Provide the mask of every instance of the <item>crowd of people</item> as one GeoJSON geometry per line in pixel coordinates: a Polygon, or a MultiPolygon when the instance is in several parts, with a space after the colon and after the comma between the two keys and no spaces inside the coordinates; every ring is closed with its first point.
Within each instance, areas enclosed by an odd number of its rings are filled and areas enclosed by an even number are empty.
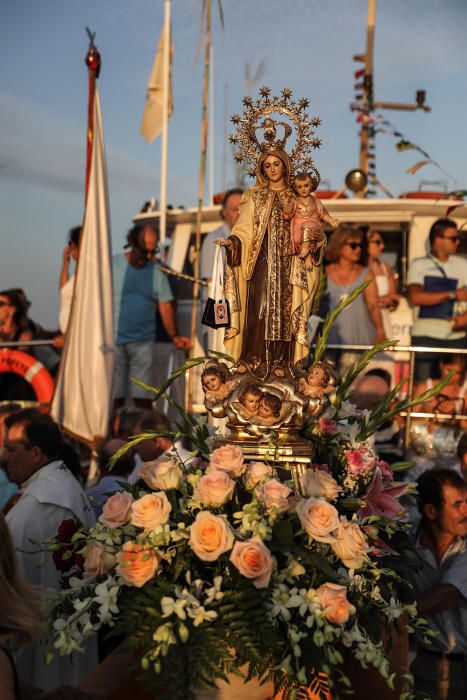
{"type": "MultiPolygon", "coordinates": [[[[44,691],[39,697],[85,697],[103,677],[98,670],[106,652],[91,642],[84,654],[55,659],[49,666],[44,665],[43,612],[38,595],[48,588],[59,590],[65,579],[54,558],[46,557],[41,543],[56,538],[61,524],[68,521],[91,526],[100,515],[108,494],[122,489],[122,481],[137,485],[142,464],[174,453],[187,464],[198,458],[187,446],[170,438],[168,417],[155,410],[150,393],[128,379],[133,375],[146,384],[160,386],[166,377],[168,353],[179,351],[183,358],[192,341],[178,332],[176,314],[177,281],[162,272],[157,262],[167,250],[158,244],[156,231],[149,225],[136,225],[128,233],[125,252],[113,258],[113,275],[116,342],[113,415],[108,434],[97,443],[99,480],[86,490],[86,465],[73,442],[68,441],[51,418],[35,409],[22,408],[21,401],[34,399],[29,386],[12,375],[0,375],[0,531],[0,698],[19,698],[27,684],[44,691]],[[120,457],[109,471],[109,461],[132,435],[152,431],[162,435],[143,441],[120,457]]],[[[441,392],[423,403],[417,411],[436,416],[412,418],[411,450],[407,456],[403,442],[403,418],[397,416],[380,425],[374,437],[374,448],[380,458],[393,465],[408,456],[415,462],[406,479],[418,479],[418,497],[407,503],[414,523],[412,543],[419,560],[411,575],[412,592],[423,615],[438,635],[431,646],[417,638],[417,656],[413,665],[418,690],[436,695],[436,675],[448,664],[450,676],[449,699],[465,698],[466,679],[467,552],[467,422],[463,419],[467,385],[464,349],[467,329],[467,260],[455,254],[461,239],[455,223],[443,218],[431,226],[428,254],[410,263],[407,295],[416,312],[411,341],[416,346],[445,348],[446,354],[423,352],[416,364],[415,394],[419,395],[433,387],[439,377],[448,381],[441,392]]],[[[330,237],[325,253],[326,289],[322,299],[321,316],[346,298],[364,281],[370,282],[362,295],[342,312],[333,327],[328,341],[334,345],[374,345],[392,336],[391,313],[401,301],[394,273],[382,256],[384,242],[380,233],[371,227],[364,231],[341,224],[330,237]]],[[[71,229],[59,279],[61,304],[58,330],[46,331],[29,317],[30,303],[22,289],[0,291],[0,342],[19,341],[18,348],[35,354],[52,373],[56,372],[69,318],[74,281],[70,264],[78,258],[81,227],[71,229]],[[27,343],[34,339],[50,339],[50,346],[32,349],[27,343]]],[[[393,387],[392,358],[382,352],[355,383],[351,399],[359,411],[376,407],[385,399],[393,387]]],[[[238,218],[242,191],[237,189],[226,192],[222,206],[223,225],[206,237],[201,251],[200,274],[208,282],[212,274],[216,239],[228,237],[238,218]]],[[[355,359],[354,352],[333,350],[330,357],[342,373],[355,359]]],[[[209,331],[203,341],[205,348],[218,349],[218,335],[209,331]]]]}

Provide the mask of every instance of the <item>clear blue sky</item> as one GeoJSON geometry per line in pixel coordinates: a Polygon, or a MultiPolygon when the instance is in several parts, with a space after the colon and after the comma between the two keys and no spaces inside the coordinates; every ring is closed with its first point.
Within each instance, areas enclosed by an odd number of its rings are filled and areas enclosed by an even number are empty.
{"type": "MultiPolygon", "coordinates": [[[[56,326],[59,268],[67,230],[82,219],[86,121],[87,71],[83,61],[87,48],[86,25],[94,31],[103,62],[99,82],[108,165],[114,251],[119,252],[131,219],[147,198],[158,194],[160,143],[147,144],[138,133],[145,96],[145,89],[163,19],[163,0],[4,0],[0,15],[0,200],[1,222],[0,288],[22,285],[33,302],[31,316],[48,327],[56,326]]],[[[222,35],[214,2],[216,189],[222,188],[222,159],[224,84],[228,84],[229,115],[240,110],[245,88],[245,65],[248,60],[254,68],[264,59],[266,68],[261,84],[268,83],[275,92],[286,85],[311,100],[311,113],[322,117],[322,148],[315,152],[317,167],[335,189],[340,186],[347,171],[358,164],[358,127],[348,105],[353,99],[353,55],[365,50],[367,0],[223,0],[226,27],[222,35]]],[[[466,188],[467,60],[467,3],[463,0],[378,0],[375,52],[375,93],[377,100],[411,102],[417,88],[426,88],[431,114],[387,112],[387,117],[410,139],[419,144],[453,176],[447,186],[466,188]]],[[[173,0],[174,75],[174,112],[169,131],[169,203],[195,205],[199,155],[202,70],[194,61],[199,34],[201,0],[173,0]]],[[[418,177],[434,180],[446,177],[430,165],[412,178],[404,172],[420,158],[412,151],[397,153],[392,136],[377,136],[377,174],[396,193],[418,187],[418,177]]],[[[229,161],[227,184],[232,183],[232,168],[229,161]]]]}

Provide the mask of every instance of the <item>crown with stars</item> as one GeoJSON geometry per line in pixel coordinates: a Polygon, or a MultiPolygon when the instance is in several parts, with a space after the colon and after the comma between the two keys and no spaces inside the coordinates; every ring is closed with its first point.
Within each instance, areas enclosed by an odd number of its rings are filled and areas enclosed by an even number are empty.
{"type": "Polygon", "coordinates": [[[293,173],[312,170],[319,181],[319,174],[309,154],[310,149],[320,148],[321,140],[314,137],[315,130],[322,123],[318,117],[309,118],[307,111],[309,100],[303,98],[298,101],[293,100],[293,91],[285,87],[279,96],[271,96],[271,89],[265,86],[260,89],[260,97],[254,101],[251,97],[244,97],[243,102],[245,108],[242,116],[235,114],[230,119],[236,127],[236,132],[230,136],[230,141],[235,147],[234,157],[237,162],[245,162],[249,167],[249,175],[255,176],[258,156],[265,152],[285,148],[286,141],[292,133],[292,124],[295,129],[296,142],[289,154],[291,160],[293,173]],[[270,115],[277,115],[281,118],[285,117],[289,121],[277,121],[270,115]],[[257,137],[262,130],[263,140],[257,137]]]}

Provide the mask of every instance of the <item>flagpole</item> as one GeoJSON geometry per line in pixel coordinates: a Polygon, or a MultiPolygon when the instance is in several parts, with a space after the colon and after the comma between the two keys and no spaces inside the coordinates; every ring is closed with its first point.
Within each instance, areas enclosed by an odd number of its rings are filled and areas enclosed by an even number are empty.
{"type": "Polygon", "coordinates": [[[210,74],[209,97],[209,122],[210,126],[208,134],[209,146],[208,144],[209,166],[209,204],[214,205],[214,49],[211,42],[210,51],[210,74]]]}
{"type": "Polygon", "coordinates": [[[169,91],[170,51],[171,47],[170,26],[171,0],[165,0],[164,9],[164,35],[165,39],[164,46],[164,90],[162,126],[161,161],[160,199],[159,212],[160,210],[159,231],[159,240],[164,243],[166,236],[167,193],[167,167],[168,133],[169,103],[170,98],[169,91]]]}
{"type": "Polygon", "coordinates": [[[85,202],[86,204],[88,190],[90,173],[93,139],[93,122],[94,100],[96,85],[96,80],[99,76],[101,64],[101,58],[94,43],[95,33],[87,27],[85,28],[90,40],[88,51],[85,58],[85,62],[88,68],[88,119],[86,140],[87,138],[86,159],[85,188],[85,202]]]}
{"type": "MultiPolygon", "coordinates": [[[[206,174],[206,157],[208,133],[208,116],[207,112],[210,70],[209,70],[211,38],[211,0],[206,0],[205,9],[205,43],[203,89],[201,143],[198,194],[198,205],[195,234],[194,277],[199,279],[199,260],[201,244],[202,212],[204,196],[204,189],[206,174]]],[[[196,281],[193,290],[193,302],[191,323],[192,355],[194,351],[198,319],[198,310],[200,287],[196,281]]],[[[193,407],[193,372],[188,372],[187,393],[187,407],[190,412],[193,407]]]]}

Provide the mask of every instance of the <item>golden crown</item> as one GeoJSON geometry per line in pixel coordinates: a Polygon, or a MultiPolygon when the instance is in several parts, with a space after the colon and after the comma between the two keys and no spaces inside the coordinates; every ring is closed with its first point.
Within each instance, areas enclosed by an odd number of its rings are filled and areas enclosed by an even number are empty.
{"type": "Polygon", "coordinates": [[[270,150],[284,149],[286,141],[292,133],[292,125],[288,122],[274,120],[271,115],[276,114],[287,118],[295,128],[296,142],[289,155],[291,160],[293,173],[312,170],[319,181],[319,174],[309,154],[310,148],[319,148],[321,140],[315,137],[313,127],[318,127],[322,121],[317,117],[309,118],[307,111],[309,100],[302,98],[298,102],[293,99],[293,91],[287,88],[282,89],[280,96],[271,96],[271,91],[269,87],[265,86],[260,89],[260,97],[255,100],[248,96],[243,99],[244,109],[243,116],[236,114],[231,117],[231,121],[236,125],[236,132],[229,137],[231,142],[237,149],[234,153],[234,157],[237,162],[245,161],[249,166],[249,175],[254,176],[256,172],[256,164],[259,155],[270,150]],[[263,131],[263,141],[258,139],[258,131],[263,131]],[[278,128],[283,129],[278,139],[278,128]]]}

